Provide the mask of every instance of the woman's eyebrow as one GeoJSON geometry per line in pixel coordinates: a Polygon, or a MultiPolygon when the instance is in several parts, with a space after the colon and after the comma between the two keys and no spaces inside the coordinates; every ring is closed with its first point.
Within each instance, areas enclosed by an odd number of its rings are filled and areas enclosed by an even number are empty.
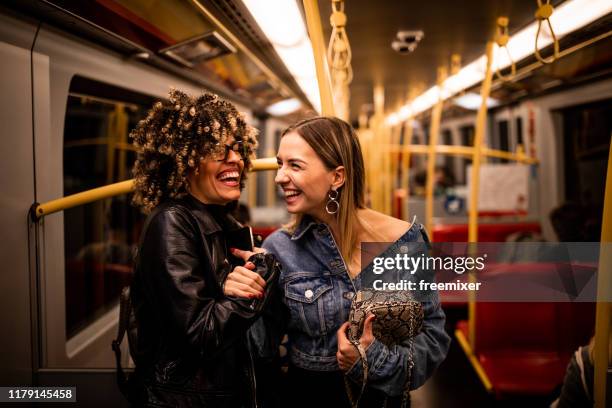
{"type": "MultiPolygon", "coordinates": [[[[306,164],[308,163],[304,160],[299,158],[290,158],[286,160],[289,163],[301,163],[306,164]]],[[[277,161],[283,161],[281,157],[277,156],[277,161]]]]}

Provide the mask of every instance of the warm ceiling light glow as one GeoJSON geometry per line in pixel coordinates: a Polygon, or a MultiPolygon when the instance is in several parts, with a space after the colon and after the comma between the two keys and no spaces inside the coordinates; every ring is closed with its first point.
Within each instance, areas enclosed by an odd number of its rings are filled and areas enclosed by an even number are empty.
{"type": "Polygon", "coordinates": [[[301,102],[296,98],[292,98],[290,99],[286,99],[275,103],[269,106],[266,110],[270,115],[277,116],[283,116],[294,112],[298,110],[301,106],[301,102]]]}
{"type": "MultiPolygon", "coordinates": [[[[556,35],[558,39],[612,12],[612,2],[608,0],[567,0],[555,8],[550,20],[556,35]]],[[[440,90],[436,85],[417,97],[406,106],[412,108],[413,114],[418,114],[432,107],[438,101],[438,95],[445,99],[479,83],[484,79],[487,58],[483,55],[464,67],[456,74],[449,77],[445,80],[440,90]]],[[[535,43],[538,22],[534,22],[511,37],[507,45],[510,54],[516,63],[534,53],[535,43]]],[[[500,50],[498,46],[494,44],[494,58],[492,69],[503,69],[509,66],[510,62],[505,51],[500,50]]],[[[538,44],[539,49],[551,44],[552,40],[547,25],[543,23],[538,44]]]]}
{"type": "Polygon", "coordinates": [[[393,126],[397,125],[400,121],[400,120],[397,114],[390,114],[386,119],[386,121],[389,126],[393,126]]]}
{"type": "Polygon", "coordinates": [[[276,52],[296,81],[316,111],[321,112],[319,89],[316,74],[313,51],[301,14],[295,1],[279,0],[242,0],[245,5],[261,29],[272,44],[276,52]]]}
{"type": "MultiPolygon", "coordinates": [[[[468,110],[476,110],[480,107],[482,100],[480,95],[476,93],[470,92],[457,97],[453,100],[454,104],[468,110]]],[[[491,108],[499,105],[500,104],[499,100],[489,97],[487,100],[487,107],[491,108]]]]}

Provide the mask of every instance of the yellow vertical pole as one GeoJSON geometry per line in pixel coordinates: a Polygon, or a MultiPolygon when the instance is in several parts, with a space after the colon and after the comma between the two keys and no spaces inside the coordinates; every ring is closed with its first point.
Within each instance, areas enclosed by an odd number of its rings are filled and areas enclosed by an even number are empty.
{"type": "MultiPolygon", "coordinates": [[[[438,100],[432,110],[429,137],[429,146],[427,160],[427,169],[425,205],[425,214],[426,228],[432,239],[436,239],[433,236],[433,216],[435,172],[436,148],[438,142],[443,101],[440,90],[438,100]]],[[[439,67],[437,74],[437,82],[439,89],[446,76],[446,67],[439,67]]]]}
{"type": "MultiPolygon", "coordinates": [[[[275,185],[274,180],[276,173],[269,170],[266,174],[266,207],[270,208],[275,207],[276,203],[276,183],[275,185]]],[[[266,157],[275,157],[276,152],[271,148],[266,150],[266,157]]]]}
{"type": "Polygon", "coordinates": [[[612,139],[611,141],[608,162],[604,200],[604,208],[602,220],[602,227],[598,277],[598,300],[596,308],[596,318],[594,352],[594,399],[596,408],[606,408],[606,391],[607,372],[610,358],[609,353],[609,341],[611,325],[611,305],[609,301],[612,297],[612,252],[610,248],[612,241],[612,139]]]}
{"type": "MultiPolygon", "coordinates": [[[[489,96],[491,87],[492,77],[493,41],[488,41],[486,47],[486,70],[484,79],[481,88],[481,104],[478,111],[474,139],[474,145],[472,161],[469,212],[468,227],[468,242],[473,243],[478,242],[478,209],[479,181],[481,158],[481,152],[486,128],[487,110],[487,100],[489,96]]],[[[475,295],[474,291],[470,291],[468,297],[468,333],[470,345],[475,351],[475,319],[476,315],[475,304],[475,295]]],[[[474,277],[471,273],[469,277],[474,277]]]]}
{"type": "Polygon", "coordinates": [[[401,187],[406,191],[401,201],[402,210],[402,219],[409,220],[410,216],[408,209],[410,193],[409,185],[410,163],[410,153],[409,149],[413,135],[412,116],[410,116],[405,123],[404,139],[403,142],[402,161],[401,168],[402,168],[400,189],[401,187]]]}
{"type": "Polygon", "coordinates": [[[371,120],[371,128],[373,132],[373,139],[370,148],[373,160],[372,171],[372,196],[373,208],[378,211],[385,212],[384,194],[386,185],[385,180],[385,172],[386,166],[385,155],[382,148],[386,143],[384,124],[384,87],[379,84],[374,86],[374,114],[371,120]]]}
{"type": "MultiPolygon", "coordinates": [[[[391,215],[395,215],[393,213],[397,202],[395,196],[397,187],[397,173],[399,166],[398,156],[399,158],[399,152],[393,150],[392,147],[398,146],[401,134],[402,124],[398,123],[391,128],[389,151],[388,155],[390,162],[389,188],[388,195],[391,201],[391,215]]],[[[401,213],[397,216],[401,217],[401,213]]]]}
{"type": "Polygon", "coordinates": [[[326,60],[325,44],[323,38],[323,33],[318,4],[317,0],[303,0],[308,32],[312,44],[321,101],[322,114],[326,116],[335,116],[335,112],[332,95],[330,75],[326,60]]]}
{"type": "Polygon", "coordinates": [[[248,175],[247,184],[247,201],[249,208],[253,208],[257,206],[257,181],[258,173],[252,173],[248,175]]]}

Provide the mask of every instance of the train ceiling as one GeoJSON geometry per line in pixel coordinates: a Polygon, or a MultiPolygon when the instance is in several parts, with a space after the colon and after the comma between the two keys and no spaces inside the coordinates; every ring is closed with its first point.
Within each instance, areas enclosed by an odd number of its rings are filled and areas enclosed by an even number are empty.
{"type": "Polygon", "coordinates": [[[265,37],[248,14],[243,15],[233,0],[201,0],[197,1],[175,0],[6,0],[3,5],[40,19],[45,23],[60,27],[72,33],[109,47],[131,58],[135,58],[182,76],[218,93],[247,105],[259,114],[264,114],[265,108],[273,103],[292,97],[302,100],[305,107],[300,113],[308,114],[310,106],[303,93],[271,47],[267,47],[265,37]],[[231,35],[237,37],[244,46],[239,47],[230,39],[231,35]]]}
{"type": "MultiPolygon", "coordinates": [[[[381,1],[375,3],[369,0],[345,0],[345,11],[348,20],[346,29],[352,50],[352,63],[354,78],[350,87],[351,95],[351,116],[354,120],[362,109],[372,109],[374,84],[383,84],[385,91],[385,109],[396,110],[408,100],[411,89],[423,91],[436,84],[437,67],[442,66],[448,67],[452,53],[460,54],[464,65],[476,59],[485,53],[486,41],[494,37],[497,16],[509,16],[509,31],[510,35],[533,22],[537,4],[536,0],[496,0],[432,1],[381,1]],[[422,30],[425,35],[414,52],[402,55],[393,50],[390,45],[399,30],[422,30]]],[[[331,30],[328,21],[331,10],[331,0],[318,0],[326,38],[330,37],[331,30]]],[[[558,0],[551,3],[556,6],[563,2],[558,0]]]]}
{"type": "MultiPolygon", "coordinates": [[[[144,61],[182,75],[218,92],[241,102],[262,113],[269,104],[291,97],[298,97],[306,107],[285,119],[289,120],[312,113],[308,100],[244,5],[241,0],[51,0],[9,0],[4,3],[87,38],[100,42],[130,57],[148,56],[144,61]],[[243,43],[244,48],[237,47],[219,27],[219,23],[243,43]],[[208,11],[208,15],[198,8],[198,3],[208,11]]],[[[385,91],[385,108],[388,112],[397,110],[416,91],[423,91],[435,84],[437,67],[449,66],[451,54],[461,54],[463,66],[484,54],[486,41],[493,38],[497,16],[508,15],[510,36],[533,22],[537,0],[511,0],[415,1],[387,0],[375,3],[370,0],[345,0],[345,10],[348,18],[347,33],[351,44],[354,78],[350,88],[351,93],[350,112],[354,123],[361,111],[372,111],[374,84],[383,84],[385,91]],[[398,30],[422,30],[425,35],[414,52],[402,55],[392,49],[391,44],[398,30]]],[[[604,41],[538,70],[517,82],[495,86],[492,95],[507,102],[575,80],[575,76],[593,77],[595,73],[609,72],[612,55],[611,41],[604,41]]],[[[599,23],[563,38],[562,47],[610,29],[612,18],[609,14],[599,23]]],[[[330,36],[331,0],[318,0],[325,40],[330,36]]],[[[551,4],[558,6],[564,0],[553,0],[551,4]]]]}

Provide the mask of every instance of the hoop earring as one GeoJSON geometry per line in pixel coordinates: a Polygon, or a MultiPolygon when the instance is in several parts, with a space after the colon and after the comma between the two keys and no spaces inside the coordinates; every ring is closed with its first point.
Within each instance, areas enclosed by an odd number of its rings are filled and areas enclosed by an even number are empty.
{"type": "Polygon", "coordinates": [[[339,209],[339,203],[337,200],[339,194],[337,190],[332,189],[328,194],[329,199],[325,207],[325,209],[328,214],[333,215],[337,213],[339,209]]]}

